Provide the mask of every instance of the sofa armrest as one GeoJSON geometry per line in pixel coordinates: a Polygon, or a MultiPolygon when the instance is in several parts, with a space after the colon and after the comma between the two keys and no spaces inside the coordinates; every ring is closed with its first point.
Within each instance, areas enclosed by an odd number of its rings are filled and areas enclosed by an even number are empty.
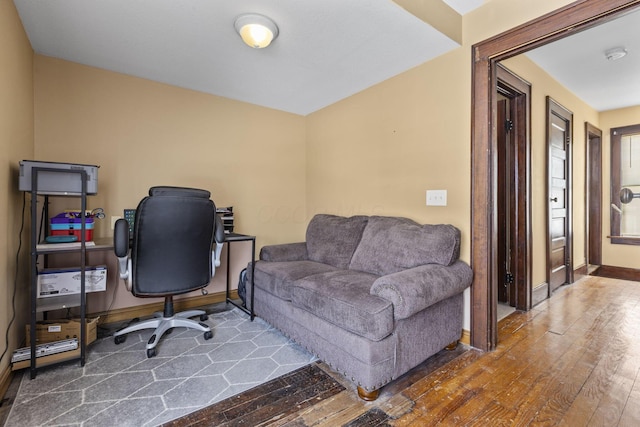
{"type": "Polygon", "coordinates": [[[380,277],[373,284],[370,290],[371,294],[379,296],[391,302],[394,307],[394,319],[400,319],[407,318],[420,311],[438,302],[460,293],[470,286],[472,279],[472,272],[470,266],[459,260],[449,266],[434,264],[424,265],[380,277]]]}
{"type": "Polygon", "coordinates": [[[259,260],[276,262],[279,261],[295,261],[306,260],[308,259],[306,243],[304,242],[299,242],[295,243],[291,243],[274,245],[268,245],[261,248],[259,260]]]}

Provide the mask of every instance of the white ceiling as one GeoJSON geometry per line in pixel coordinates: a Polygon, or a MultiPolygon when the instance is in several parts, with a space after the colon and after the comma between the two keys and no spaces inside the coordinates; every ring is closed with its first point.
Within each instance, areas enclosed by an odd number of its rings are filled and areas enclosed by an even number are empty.
{"type": "MultiPolygon", "coordinates": [[[[14,0],[34,51],[40,54],[302,115],[306,115],[358,92],[458,47],[458,44],[390,0],[112,0],[14,0]],[[267,49],[252,49],[242,43],[233,26],[236,16],[248,12],[268,15],[278,24],[280,35],[267,49]]],[[[635,13],[632,22],[621,21],[584,32],[526,54],[597,111],[640,104],[640,36],[640,22],[635,13]],[[603,51],[617,45],[625,46],[630,54],[616,62],[606,62],[603,51]]],[[[483,4],[485,0],[443,0],[460,14],[464,14],[483,4]]]]}
{"type": "MultiPolygon", "coordinates": [[[[14,0],[33,49],[37,53],[169,84],[303,115],[308,114],[418,65],[459,46],[458,44],[390,0],[242,0],[55,0],[14,0]],[[234,28],[235,17],[244,13],[259,13],[272,18],[279,27],[279,37],[267,49],[252,49],[243,43],[234,28]]],[[[448,0],[465,7],[480,4],[483,0],[448,0]]]]}
{"type": "Polygon", "coordinates": [[[640,9],[614,20],[531,51],[525,54],[563,85],[597,111],[603,111],[632,106],[640,105],[640,9]],[[625,57],[615,61],[606,60],[605,52],[615,47],[624,47],[628,53],[625,57]]]}

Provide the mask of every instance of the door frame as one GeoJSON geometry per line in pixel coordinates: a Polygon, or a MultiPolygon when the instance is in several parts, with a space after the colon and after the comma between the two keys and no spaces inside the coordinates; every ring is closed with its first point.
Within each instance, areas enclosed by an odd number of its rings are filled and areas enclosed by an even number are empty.
{"type": "Polygon", "coordinates": [[[496,297],[496,225],[495,174],[494,165],[496,149],[495,118],[496,112],[496,68],[498,62],[583,30],[611,20],[640,6],[640,0],[590,0],[575,2],[472,46],[471,149],[471,264],[475,275],[471,288],[471,322],[470,341],[472,346],[485,351],[494,350],[497,344],[496,297]]]}
{"type": "Polygon", "coordinates": [[[585,229],[586,242],[585,249],[586,274],[590,273],[588,270],[591,265],[596,265],[600,266],[602,263],[602,208],[603,204],[602,195],[603,186],[602,173],[602,130],[587,122],[585,122],[586,151],[585,156],[586,162],[585,203],[586,220],[585,229]]]}

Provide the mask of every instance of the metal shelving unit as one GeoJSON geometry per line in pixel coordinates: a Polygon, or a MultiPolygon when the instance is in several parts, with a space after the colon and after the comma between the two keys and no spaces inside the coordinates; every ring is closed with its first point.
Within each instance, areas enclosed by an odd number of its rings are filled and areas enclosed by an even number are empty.
{"type": "Polygon", "coordinates": [[[38,362],[36,355],[36,332],[37,314],[42,312],[80,306],[80,329],[79,352],[71,352],[69,358],[55,361],[58,363],[76,359],[80,361],[80,365],[84,367],[86,354],[86,291],[85,285],[86,263],[86,219],[87,197],[87,172],[82,169],[65,170],[43,167],[33,167],[31,178],[31,303],[30,326],[30,376],[32,380],[37,376],[38,362]],[[37,204],[39,196],[44,196],[45,210],[42,221],[46,221],[48,201],[49,196],[70,197],[79,197],[81,206],[81,235],[79,248],[70,249],[63,252],[79,252],[81,279],[80,294],[56,297],[50,297],[39,301],[37,293],[38,269],[38,257],[60,251],[38,250],[38,209],[37,204]],[[43,193],[38,191],[38,174],[43,172],[52,173],[73,173],[79,175],[81,182],[81,190],[80,195],[73,194],[65,195],[43,193]]]}

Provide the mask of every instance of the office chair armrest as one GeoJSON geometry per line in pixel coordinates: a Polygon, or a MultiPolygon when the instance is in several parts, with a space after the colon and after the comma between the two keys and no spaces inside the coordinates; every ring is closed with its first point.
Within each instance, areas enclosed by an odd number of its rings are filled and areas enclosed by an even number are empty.
{"type": "Polygon", "coordinates": [[[117,220],[114,226],[114,250],[115,254],[118,259],[118,263],[119,277],[126,281],[127,288],[130,292],[132,284],[130,275],[131,267],[131,261],[129,255],[129,227],[128,222],[122,218],[117,220]]]}
{"type": "Polygon", "coordinates": [[[219,215],[215,214],[215,219],[214,224],[215,228],[214,235],[214,239],[216,243],[214,252],[212,250],[212,272],[211,277],[214,277],[215,273],[215,269],[220,266],[220,262],[221,254],[223,246],[225,239],[224,226],[222,220],[219,215]]]}
{"type": "Polygon", "coordinates": [[[218,267],[220,266],[220,262],[221,254],[223,246],[223,243],[216,243],[215,250],[214,250],[212,255],[213,255],[212,259],[214,267],[218,267]]]}

